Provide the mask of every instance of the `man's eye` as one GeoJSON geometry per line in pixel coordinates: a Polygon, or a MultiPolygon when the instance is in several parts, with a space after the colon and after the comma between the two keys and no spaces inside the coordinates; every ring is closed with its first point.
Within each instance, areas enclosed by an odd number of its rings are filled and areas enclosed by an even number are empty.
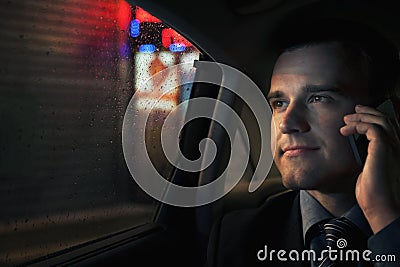
{"type": "Polygon", "coordinates": [[[280,100],[274,100],[276,101],[272,101],[271,104],[272,109],[279,109],[284,107],[285,106],[285,102],[280,100]]]}
{"type": "Polygon", "coordinates": [[[321,102],[324,103],[328,103],[332,101],[332,98],[328,96],[316,95],[310,97],[308,102],[311,103],[317,103],[321,102]]]}

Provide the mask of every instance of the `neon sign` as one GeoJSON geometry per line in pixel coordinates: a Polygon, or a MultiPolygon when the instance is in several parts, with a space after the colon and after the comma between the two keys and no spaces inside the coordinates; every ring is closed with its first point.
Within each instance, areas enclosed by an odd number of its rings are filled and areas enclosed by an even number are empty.
{"type": "Polygon", "coordinates": [[[174,30],[170,28],[166,28],[168,29],[163,29],[161,34],[162,36],[162,43],[165,48],[170,48],[171,44],[176,44],[182,46],[183,44],[185,48],[193,45],[185,38],[174,30]]]}
{"type": "Polygon", "coordinates": [[[138,37],[140,33],[140,21],[136,19],[135,19],[131,21],[130,26],[130,33],[131,37],[138,37]]]}
{"type": "Polygon", "coordinates": [[[146,53],[151,53],[155,52],[156,48],[154,44],[144,44],[139,46],[139,52],[146,53]]]}

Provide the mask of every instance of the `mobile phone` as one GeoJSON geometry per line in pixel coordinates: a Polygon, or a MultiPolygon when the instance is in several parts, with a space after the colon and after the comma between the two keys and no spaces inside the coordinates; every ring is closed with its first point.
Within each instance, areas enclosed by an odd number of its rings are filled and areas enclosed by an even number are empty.
{"type": "MultiPolygon", "coordinates": [[[[350,144],[352,148],[355,158],[357,162],[360,166],[363,166],[365,162],[367,156],[368,146],[369,141],[367,139],[365,135],[361,135],[355,134],[350,136],[349,135],[350,144]]],[[[392,120],[397,120],[396,112],[393,104],[391,100],[387,99],[382,103],[378,106],[375,108],[385,114],[392,120]]]]}

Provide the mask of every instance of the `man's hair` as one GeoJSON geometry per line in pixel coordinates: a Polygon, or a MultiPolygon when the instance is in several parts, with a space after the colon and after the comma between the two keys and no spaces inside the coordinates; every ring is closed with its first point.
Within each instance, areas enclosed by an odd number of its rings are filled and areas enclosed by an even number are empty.
{"type": "Polygon", "coordinates": [[[324,43],[340,43],[351,57],[367,62],[369,91],[370,99],[374,100],[372,104],[376,105],[380,103],[385,99],[395,95],[395,91],[398,80],[398,76],[400,67],[398,50],[394,44],[377,31],[362,23],[349,20],[334,18],[319,18],[313,19],[307,16],[297,16],[283,22],[277,27],[273,36],[279,54],[312,45],[324,43]]]}

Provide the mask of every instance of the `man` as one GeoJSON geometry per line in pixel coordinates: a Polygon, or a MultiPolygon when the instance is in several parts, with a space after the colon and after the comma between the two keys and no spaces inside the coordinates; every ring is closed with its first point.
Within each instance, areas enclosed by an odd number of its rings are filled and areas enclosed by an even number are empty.
{"type": "Polygon", "coordinates": [[[397,196],[393,186],[400,178],[400,154],[399,125],[375,108],[393,93],[398,70],[397,51],[378,35],[354,23],[331,20],[321,20],[301,23],[297,21],[279,29],[278,44],[282,50],[274,66],[268,98],[276,128],[274,160],[282,176],[283,183],[290,191],[272,198],[258,208],[232,212],[217,222],[210,237],[208,259],[208,266],[400,266],[400,209],[395,200],[397,196]],[[367,139],[367,156],[361,166],[357,160],[351,138],[358,135],[367,139]],[[346,218],[337,225],[330,218],[346,218]],[[315,252],[316,257],[312,258],[311,250],[315,252]],[[346,249],[352,250],[346,257],[346,249]],[[384,259],[392,261],[377,262],[384,259]],[[356,249],[359,257],[355,258],[356,249]]]}

